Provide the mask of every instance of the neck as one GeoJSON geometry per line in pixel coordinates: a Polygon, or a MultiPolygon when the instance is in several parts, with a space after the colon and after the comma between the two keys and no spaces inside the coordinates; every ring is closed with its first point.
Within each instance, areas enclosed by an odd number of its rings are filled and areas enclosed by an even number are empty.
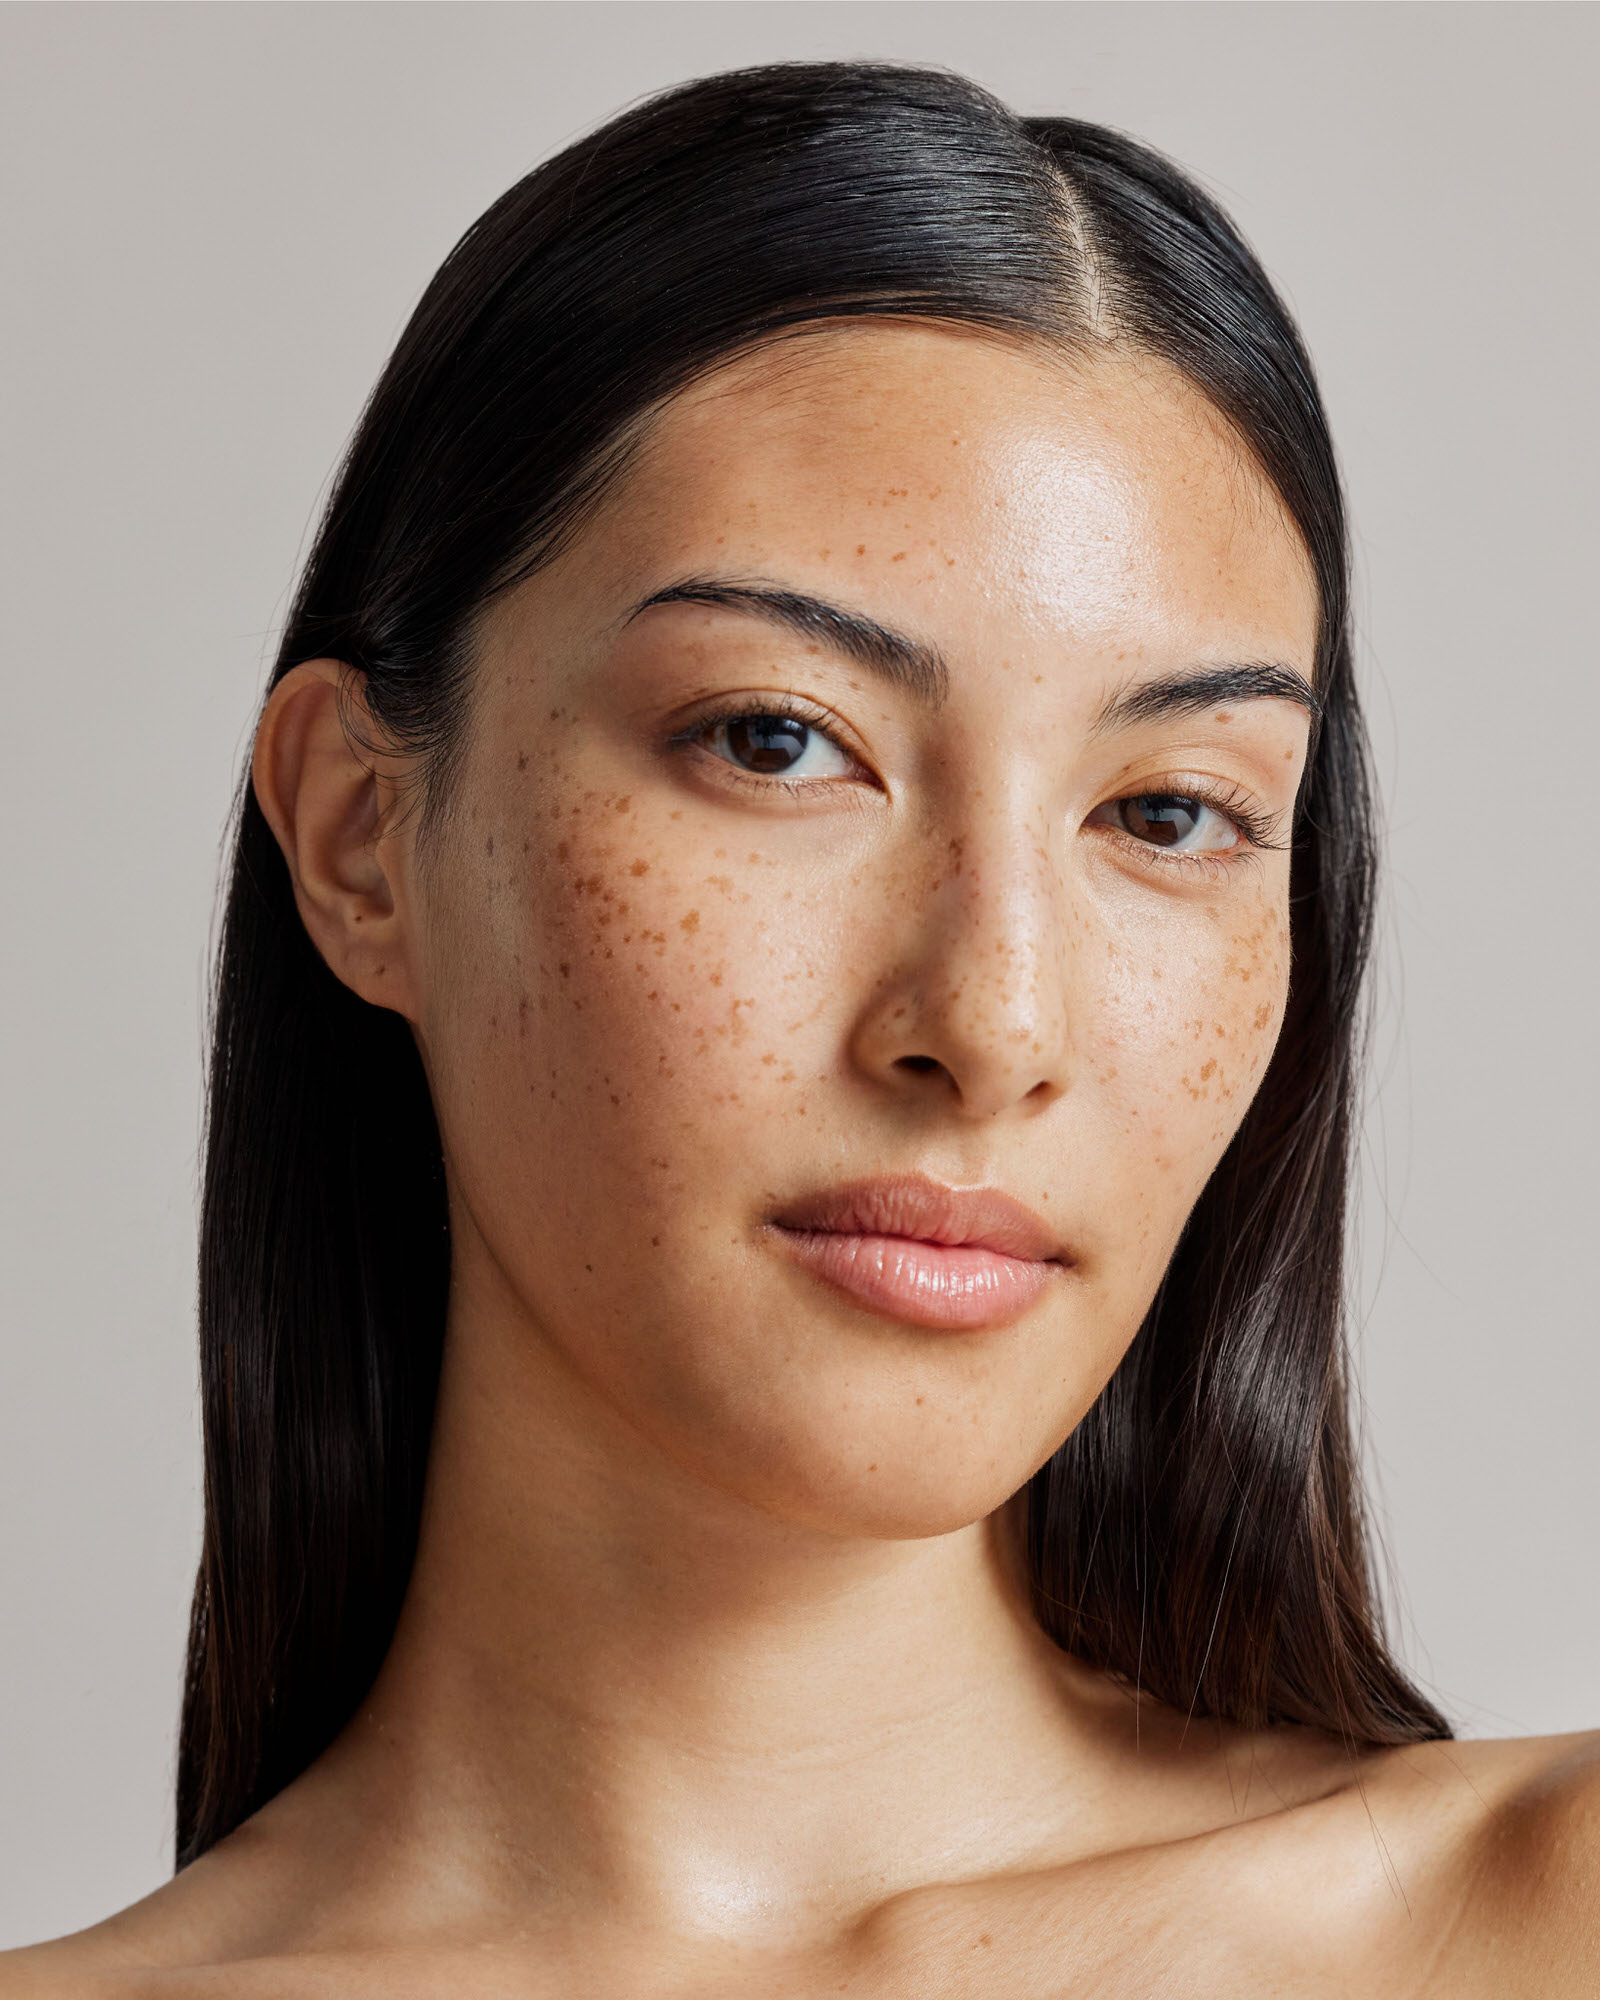
{"type": "Polygon", "coordinates": [[[1045,1858],[1059,1850],[1064,1812],[1098,1817],[1111,1781],[1105,1696],[1038,1631],[1020,1576],[1014,1506],[960,1531],[911,1541],[842,1537],[782,1520],[670,1463],[521,1330],[455,1316],[448,1343],[418,1557],[397,1638],[373,1696],[339,1751],[362,1771],[363,1812],[380,1813],[429,1880],[495,1877],[495,1901],[540,1896],[653,1929],[754,1935],[801,1912],[832,1928],[897,1890],[1045,1858]]]}

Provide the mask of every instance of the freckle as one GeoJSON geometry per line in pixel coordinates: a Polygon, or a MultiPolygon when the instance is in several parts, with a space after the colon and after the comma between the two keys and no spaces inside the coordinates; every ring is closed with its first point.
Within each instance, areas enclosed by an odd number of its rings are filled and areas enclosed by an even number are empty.
{"type": "Polygon", "coordinates": [[[680,929],[686,933],[691,934],[698,929],[700,919],[698,909],[688,912],[680,921],[680,929]]]}
{"type": "Polygon", "coordinates": [[[554,708],[550,711],[549,720],[552,722],[558,721],[560,717],[560,712],[559,708],[554,708]]]}
{"type": "Polygon", "coordinates": [[[493,856],[495,849],[495,844],[493,836],[491,835],[487,837],[485,845],[485,852],[487,856],[493,856]]]}
{"type": "Polygon", "coordinates": [[[892,562],[899,562],[905,560],[907,552],[903,551],[897,553],[891,558],[892,562]]]}
{"type": "Polygon", "coordinates": [[[519,750],[517,758],[517,769],[520,771],[526,771],[528,760],[525,750],[519,750]]]}
{"type": "Polygon", "coordinates": [[[559,843],[556,852],[556,858],[560,861],[565,861],[569,858],[570,850],[569,844],[564,841],[559,843]]]}
{"type": "Polygon", "coordinates": [[[615,809],[619,814],[628,812],[631,808],[631,795],[624,795],[616,801],[615,809]]]}
{"type": "Polygon", "coordinates": [[[376,976],[383,976],[387,971],[386,963],[379,965],[376,969],[376,976]]]}
{"type": "Polygon", "coordinates": [[[560,962],[558,969],[561,978],[566,979],[570,977],[570,965],[566,962],[560,962]]]}
{"type": "Polygon", "coordinates": [[[866,545],[857,545],[856,553],[859,557],[866,553],[866,545]]]}

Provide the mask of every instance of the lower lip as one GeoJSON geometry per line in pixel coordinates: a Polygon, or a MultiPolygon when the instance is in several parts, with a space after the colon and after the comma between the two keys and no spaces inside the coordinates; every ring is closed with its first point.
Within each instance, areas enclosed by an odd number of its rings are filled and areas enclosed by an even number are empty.
{"type": "Polygon", "coordinates": [[[780,1233],[790,1253],[813,1273],[868,1308],[905,1323],[933,1329],[964,1330],[999,1327],[1013,1322],[1036,1303],[1049,1282],[1054,1265],[971,1245],[947,1246],[913,1238],[873,1234],[783,1229],[780,1233]]]}

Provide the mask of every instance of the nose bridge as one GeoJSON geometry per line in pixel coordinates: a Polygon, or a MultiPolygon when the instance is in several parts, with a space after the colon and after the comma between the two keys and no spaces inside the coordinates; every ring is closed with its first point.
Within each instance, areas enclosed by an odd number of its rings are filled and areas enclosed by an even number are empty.
{"type": "Polygon", "coordinates": [[[1017,1102],[1052,1100],[1069,1082],[1071,920],[1060,854],[1043,808],[1020,792],[1003,799],[974,799],[931,870],[923,903],[913,1036],[924,1045],[913,1053],[932,1058],[947,1072],[966,1107],[991,1115],[1017,1102]]]}

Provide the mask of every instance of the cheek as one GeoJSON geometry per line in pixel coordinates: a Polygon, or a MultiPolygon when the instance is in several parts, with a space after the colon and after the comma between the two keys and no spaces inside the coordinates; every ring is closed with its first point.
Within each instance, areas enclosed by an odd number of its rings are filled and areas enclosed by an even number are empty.
{"type": "Polygon", "coordinates": [[[1191,1133],[1199,1137],[1200,1161],[1214,1164],[1239,1125],[1267,1067],[1281,1023],[1287,988],[1288,940],[1286,920],[1276,906],[1258,907],[1242,921],[1211,918],[1211,949],[1193,955],[1194,988],[1180,997],[1174,986],[1174,1011],[1164,1053],[1177,1076],[1172,1095],[1191,1133]]]}
{"type": "Polygon", "coordinates": [[[707,1172],[753,1130],[815,1126],[820,1108],[805,1086],[818,1067],[813,1039],[823,994],[829,993],[828,926],[808,904],[801,920],[790,872],[745,841],[734,850],[627,792],[596,790],[558,796],[526,811],[521,834],[475,837],[479,886],[462,899],[487,911],[474,952],[478,969],[445,1031],[460,1077],[440,1090],[474,1129],[458,1129],[458,1160],[490,1152],[522,1182],[547,1182],[542,1213],[582,1214],[585,1235],[594,1236],[596,1202],[644,1204],[660,1223],[716,1186],[707,1172]]]}
{"type": "Polygon", "coordinates": [[[1108,932],[1100,954],[1105,982],[1092,1013],[1098,1028],[1086,1053],[1110,1133],[1105,1157],[1114,1162],[1120,1214],[1138,1218],[1137,1247],[1142,1270],[1164,1266],[1190,1208],[1234,1135],[1267,1069],[1282,1020],[1290,964],[1285,885],[1267,885],[1244,907],[1195,905],[1139,926],[1108,932]]]}

